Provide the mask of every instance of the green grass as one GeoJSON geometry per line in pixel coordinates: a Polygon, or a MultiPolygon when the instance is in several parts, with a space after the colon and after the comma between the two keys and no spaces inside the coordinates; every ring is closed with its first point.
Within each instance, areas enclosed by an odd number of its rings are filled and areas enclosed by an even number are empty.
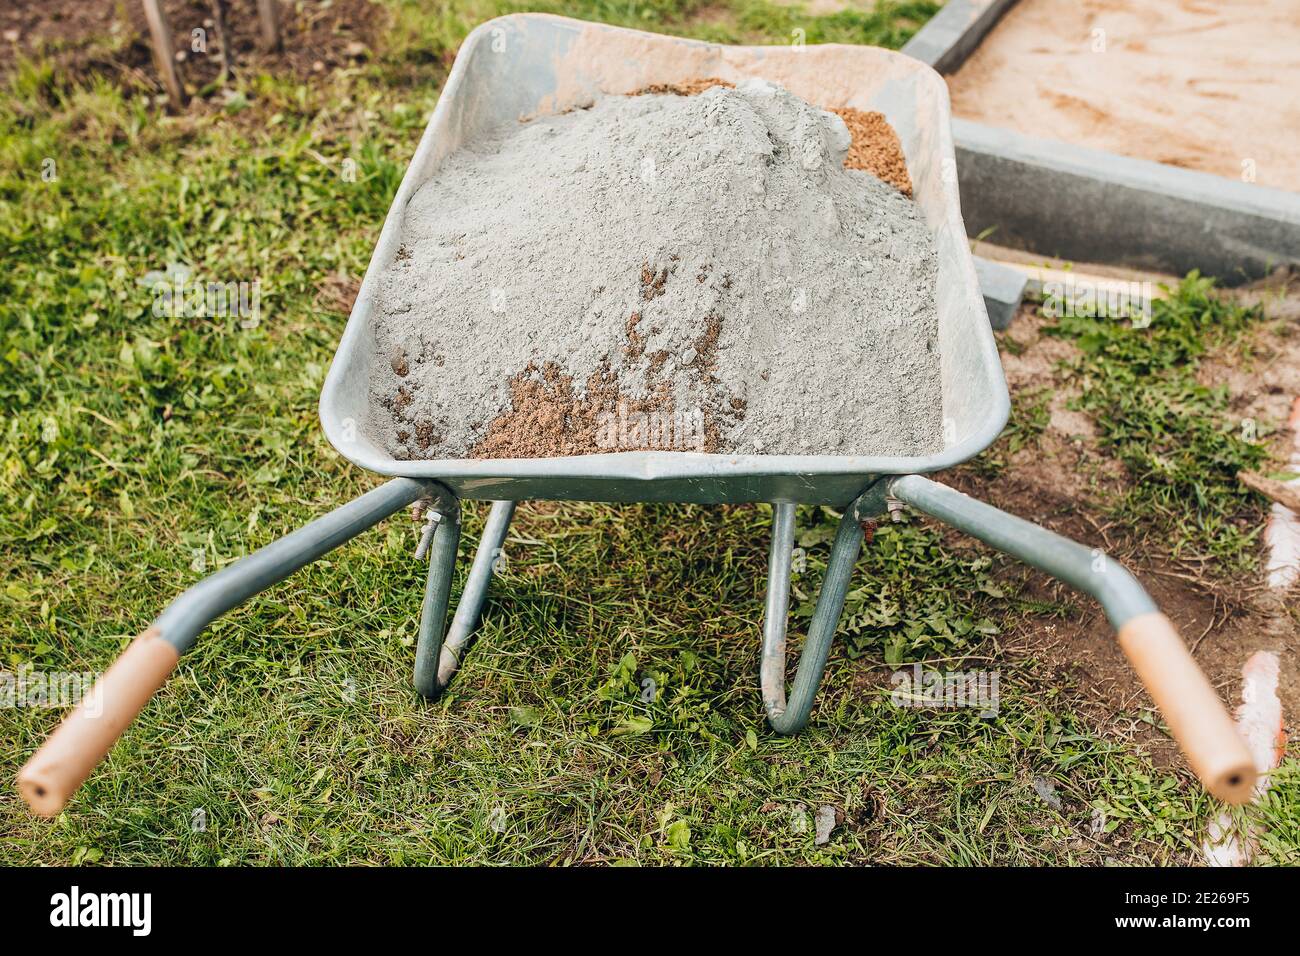
{"type": "MultiPolygon", "coordinates": [[[[882,656],[887,665],[938,658],[947,659],[970,653],[985,638],[1000,631],[989,615],[995,614],[997,603],[1011,597],[1006,586],[995,583],[989,572],[995,559],[981,547],[962,552],[943,545],[940,530],[904,516],[902,523],[884,523],[878,527],[858,566],[862,582],[847,593],[839,634],[850,659],[870,653],[882,656]]],[[[809,570],[824,571],[822,548],[833,540],[835,523],[826,519],[831,509],[810,509],[820,520],[798,534],[797,545],[810,551],[809,570]]],[[[812,617],[818,591],[801,576],[795,580],[795,618],[808,623],[812,617]]]]}
{"type": "MultiPolygon", "coordinates": [[[[1031,611],[993,582],[998,560],[972,545],[954,546],[925,523],[883,527],[865,557],[811,731],[783,739],[766,730],[756,685],[768,513],[765,507],[522,505],[478,642],[448,696],[431,706],[409,684],[421,582],[409,524],[395,518],[217,622],[58,821],[32,821],[8,787],[0,788],[0,860],[16,863],[843,863],[847,862],[1032,863],[1164,862],[1185,859],[1213,806],[1184,776],[1155,772],[1142,756],[1100,737],[1075,715],[1074,688],[1045,683],[1031,662],[972,661],[1002,673],[999,715],[894,708],[882,683],[895,661],[943,658],[949,667],[1031,611]],[[845,815],[827,845],[815,844],[811,816],[824,805],[845,815]],[[1050,781],[1062,805],[1045,803],[1034,783],[1050,781]]],[[[319,289],[334,275],[360,276],[456,44],[473,23],[510,5],[456,1],[446,5],[398,4],[393,35],[367,67],[300,84],[288,78],[250,77],[230,105],[171,119],[139,96],[101,83],[71,87],[38,64],[22,68],[0,104],[0,476],[0,668],[99,671],[185,586],[378,483],[341,460],[319,435],[316,398],[345,317],[319,289]],[[261,323],[156,316],[143,277],[175,262],[206,280],[261,282],[261,323]],[[340,176],[344,158],[356,160],[356,181],[340,176]],[[51,158],[58,178],[40,177],[51,158]]],[[[897,44],[936,5],[912,4],[816,19],[765,4],[734,3],[704,24],[690,19],[700,4],[545,3],[543,9],[717,38],[757,31],[779,43],[800,23],[808,37],[897,44]]],[[[0,708],[0,773],[7,781],[57,720],[49,708],[0,708]]],[[[801,515],[808,561],[797,596],[813,596],[827,550],[825,513],[801,515]]],[[[483,510],[470,508],[467,538],[477,531],[483,510]]]]}
{"type": "Polygon", "coordinates": [[[875,4],[869,11],[849,7],[823,16],[811,17],[799,5],[779,5],[758,0],[738,3],[738,21],[742,29],[769,38],[783,38],[810,43],[842,43],[869,44],[894,48],[901,47],[915,31],[939,10],[942,4],[925,0],[917,2],[886,2],[875,4]]]}
{"type": "MultiPolygon", "coordinates": [[[[974,461],[971,467],[984,477],[992,478],[1001,475],[1009,467],[1011,457],[1023,449],[1036,447],[1040,438],[1049,425],[1051,417],[1050,404],[1053,390],[1051,386],[1025,388],[1011,394],[1011,412],[1006,426],[996,442],[974,461]]],[[[1006,348],[1008,343],[1013,343],[1014,339],[1002,338],[1000,348],[1006,348]]]]}
{"type": "Polygon", "coordinates": [[[1232,574],[1252,569],[1256,563],[1254,543],[1262,526],[1261,498],[1243,487],[1236,478],[1237,471],[1256,469],[1270,457],[1267,446],[1261,439],[1268,423],[1244,423],[1227,415],[1228,390],[1204,386],[1196,379],[1200,361],[1211,349],[1238,344],[1264,317],[1262,309],[1241,307],[1213,294],[1213,280],[1192,273],[1165,298],[1154,301],[1148,328],[1115,318],[1062,316],[1048,332],[1073,340],[1082,354],[1069,370],[1082,388],[1076,406],[1088,412],[1097,424],[1101,447],[1125,465],[1132,481],[1115,511],[1127,522],[1159,535],[1173,558],[1212,560],[1232,574]]]}
{"type": "Polygon", "coordinates": [[[419,0],[398,0],[388,5],[396,9],[399,25],[390,52],[402,60],[435,61],[451,50],[476,25],[491,17],[518,12],[549,13],[667,33],[674,33],[719,42],[804,43],[851,43],[900,48],[942,5],[930,0],[883,0],[868,11],[850,8],[819,16],[809,15],[801,5],[772,3],[767,0],[569,0],[453,0],[434,9],[419,0]]]}
{"type": "Polygon", "coordinates": [[[1255,831],[1262,862],[1278,865],[1293,866],[1300,865],[1300,761],[1292,758],[1285,761],[1271,776],[1271,787],[1249,815],[1256,824],[1255,831]]]}

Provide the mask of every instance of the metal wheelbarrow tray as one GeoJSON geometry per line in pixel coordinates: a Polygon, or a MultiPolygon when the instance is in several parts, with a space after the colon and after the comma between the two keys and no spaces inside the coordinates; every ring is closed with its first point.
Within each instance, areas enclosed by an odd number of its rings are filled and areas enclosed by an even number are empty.
{"type": "Polygon", "coordinates": [[[211,620],[409,504],[424,502],[431,517],[419,553],[431,552],[416,653],[415,686],[426,698],[439,695],[457,667],[487,597],[494,556],[505,539],[516,501],[529,498],[604,501],[771,502],[774,514],[761,659],[761,687],[769,724],[779,733],[793,733],[807,724],[867,524],[897,502],[912,506],[1083,590],[1100,600],[1127,654],[1199,777],[1215,796],[1242,803],[1251,797],[1256,769],[1226,710],[1171,625],[1127,570],[1084,547],[921,476],[965,461],[994,442],[1008,418],[1009,398],[970,256],[960,211],[946,86],[931,68],[892,51],[856,46],[726,47],[544,15],[524,14],[482,23],[463,43],[428,127],[392,204],[323,390],[320,415],[327,438],[349,461],[395,479],[201,581],[176,599],[120,657],[19,773],[19,788],[36,813],[54,815],[62,808],[211,620]],[[944,426],[943,450],[924,457],[718,455],[681,452],[630,452],[547,459],[398,461],[366,435],[374,301],[380,272],[397,252],[407,202],[451,151],[491,126],[661,84],[709,76],[736,81],[754,75],[822,106],[881,111],[899,135],[919,207],[938,244],[937,302],[944,426]],[[785,644],[795,512],[797,504],[828,504],[844,510],[793,685],[787,697],[785,644]],[[491,499],[494,503],[450,629],[444,628],[459,541],[461,498],[491,499]]]}

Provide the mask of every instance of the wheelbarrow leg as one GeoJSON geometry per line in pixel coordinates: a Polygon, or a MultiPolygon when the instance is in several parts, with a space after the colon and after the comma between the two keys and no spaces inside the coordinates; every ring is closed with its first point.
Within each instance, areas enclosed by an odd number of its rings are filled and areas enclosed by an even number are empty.
{"type": "Polygon", "coordinates": [[[461,530],[459,501],[453,501],[440,511],[441,517],[434,535],[428,575],[422,607],[417,646],[414,683],[418,692],[431,700],[441,694],[458,668],[461,654],[479,620],[488,592],[491,579],[515,509],[515,501],[494,501],[458,606],[449,629],[444,633],[452,580],[461,530]]]}
{"type": "Polygon", "coordinates": [[[785,502],[775,504],[770,557],[761,666],[761,686],[768,722],[775,731],[782,734],[796,733],[807,725],[815,696],[820,684],[864,534],[861,523],[861,497],[846,509],[838,527],[805,645],[788,700],[785,686],[786,636],[796,504],[785,502]]]}

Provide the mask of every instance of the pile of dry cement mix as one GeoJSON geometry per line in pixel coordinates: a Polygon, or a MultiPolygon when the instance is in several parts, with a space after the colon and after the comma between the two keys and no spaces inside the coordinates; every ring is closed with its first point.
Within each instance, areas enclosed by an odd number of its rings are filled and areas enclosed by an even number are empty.
{"type": "Polygon", "coordinates": [[[376,372],[371,382],[371,433],[398,459],[554,456],[650,449],[750,454],[922,455],[942,447],[942,414],[935,302],[936,245],[912,199],[868,173],[843,167],[851,136],[843,120],[769,84],[751,79],[734,88],[715,86],[696,96],[665,94],[605,97],[584,110],[533,119],[462,147],[414,194],[406,211],[401,248],[382,276],[375,324],[376,372]]]}

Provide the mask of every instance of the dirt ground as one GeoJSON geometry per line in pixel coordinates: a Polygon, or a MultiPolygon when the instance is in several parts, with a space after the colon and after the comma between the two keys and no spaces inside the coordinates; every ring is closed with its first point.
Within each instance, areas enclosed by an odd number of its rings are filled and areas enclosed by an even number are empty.
{"type": "MultiPolygon", "coordinates": [[[[85,0],[6,0],[0,7],[0,76],[12,70],[20,58],[44,51],[55,65],[58,80],[67,82],[104,74],[115,82],[163,93],[151,55],[146,21],[140,3],[115,4],[85,0]]],[[[358,62],[370,56],[370,41],[382,27],[384,11],[367,0],[336,0],[328,5],[280,4],[283,39],[282,49],[271,54],[260,50],[256,0],[228,0],[227,22],[235,71],[261,69],[306,78],[358,62]]],[[[211,2],[204,0],[167,0],[163,5],[170,24],[182,78],[191,93],[217,80],[220,70],[220,45],[215,36],[211,2]],[[203,30],[206,52],[194,52],[193,30],[203,30]]]]}
{"type": "MultiPolygon", "coordinates": [[[[1278,690],[1288,728],[1300,711],[1300,596],[1295,588],[1282,594],[1265,587],[1262,570],[1253,581],[1225,580],[1211,568],[1158,558],[1132,532],[1107,520],[1105,503],[1126,481],[1123,467],[1098,449],[1090,419],[1065,407],[1074,395],[1053,369],[1071,354],[1074,344],[1041,333],[1049,322],[1027,303],[1005,335],[1017,347],[1000,349],[1011,392],[1051,388],[1050,420],[1040,439],[1011,456],[1003,473],[992,479],[969,467],[947,476],[963,491],[1090,546],[1100,547],[1131,569],[1179,629],[1199,663],[1231,707],[1240,702],[1241,666],[1258,649],[1278,652],[1281,674],[1278,690]]],[[[1132,739],[1143,746],[1159,764],[1176,765],[1174,744],[1141,715],[1152,706],[1124,657],[1099,607],[1043,574],[1030,571],[1022,598],[1072,602],[1079,612],[1043,626],[1042,619],[998,638],[1000,653],[1036,660],[1073,693],[1085,714],[1118,739],[1132,739]]],[[[1289,291],[1267,284],[1238,293],[1249,301],[1263,301],[1269,315],[1288,320],[1280,328],[1261,329],[1252,363],[1230,356],[1216,356],[1202,364],[1204,383],[1228,386],[1232,412],[1264,422],[1285,423],[1290,405],[1300,393],[1300,284],[1293,280],[1289,291]]],[[[1281,430],[1275,435],[1277,463],[1291,435],[1281,430]]]]}
{"type": "Polygon", "coordinates": [[[1019,0],[949,82],[954,115],[995,126],[1292,191],[1300,191],[1300,49],[1300,21],[1295,4],[1256,0],[1219,4],[1196,0],[1019,0]]]}

